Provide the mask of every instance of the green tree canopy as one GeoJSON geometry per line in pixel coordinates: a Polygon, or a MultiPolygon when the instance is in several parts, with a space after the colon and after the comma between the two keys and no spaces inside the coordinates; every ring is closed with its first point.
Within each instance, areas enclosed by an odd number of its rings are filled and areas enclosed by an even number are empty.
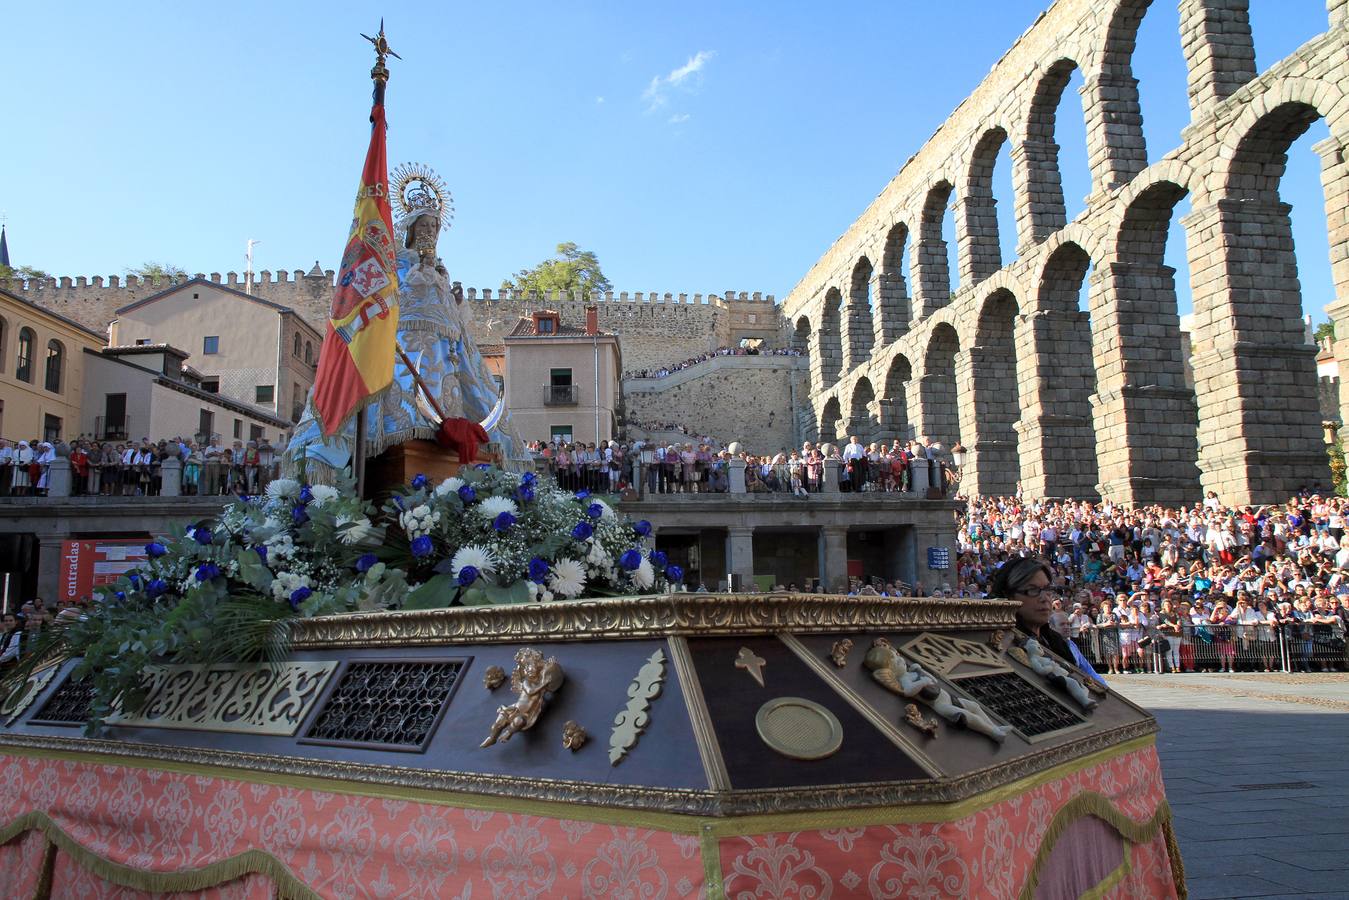
{"type": "Polygon", "coordinates": [[[0,280],[10,279],[23,281],[32,280],[44,280],[51,277],[47,272],[30,266],[23,266],[13,267],[5,265],[0,265],[0,280]]]}
{"type": "Polygon", "coordinates": [[[502,280],[502,290],[533,291],[541,293],[554,290],[567,291],[581,290],[584,299],[589,299],[593,292],[604,292],[612,289],[612,285],[602,272],[596,254],[592,251],[580,250],[575,242],[565,242],[557,245],[555,257],[543,261],[534,267],[521,270],[511,279],[502,280]]]}
{"type": "Polygon", "coordinates": [[[1333,321],[1327,321],[1317,325],[1314,331],[1314,337],[1318,342],[1328,338],[1333,341],[1335,338],[1335,326],[1333,321]]]}
{"type": "Polygon", "coordinates": [[[158,281],[169,281],[186,279],[189,275],[182,267],[167,263],[147,262],[138,267],[125,269],[126,275],[138,277],[143,280],[158,281]]]}

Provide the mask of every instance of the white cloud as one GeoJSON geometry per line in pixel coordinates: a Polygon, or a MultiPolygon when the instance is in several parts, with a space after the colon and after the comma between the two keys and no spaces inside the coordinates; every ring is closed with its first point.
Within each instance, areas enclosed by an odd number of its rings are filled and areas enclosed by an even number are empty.
{"type": "Polygon", "coordinates": [[[669,89],[690,86],[696,81],[689,81],[701,73],[707,63],[714,55],[714,51],[700,50],[684,64],[674,69],[666,76],[654,76],[643,93],[642,98],[647,104],[647,112],[651,113],[667,104],[669,89]]]}
{"type": "Polygon", "coordinates": [[[690,114],[684,113],[673,115],[668,119],[668,124],[681,124],[688,121],[691,117],[690,114]]]}

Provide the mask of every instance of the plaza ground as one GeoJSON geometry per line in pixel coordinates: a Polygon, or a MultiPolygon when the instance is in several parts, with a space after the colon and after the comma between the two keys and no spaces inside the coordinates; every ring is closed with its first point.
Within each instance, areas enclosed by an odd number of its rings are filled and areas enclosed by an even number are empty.
{"type": "Polygon", "coordinates": [[[1344,755],[1349,743],[1349,675],[1271,675],[1113,676],[1112,686],[1156,715],[1161,727],[1158,746],[1192,899],[1292,897],[1349,898],[1349,772],[1344,755]]]}

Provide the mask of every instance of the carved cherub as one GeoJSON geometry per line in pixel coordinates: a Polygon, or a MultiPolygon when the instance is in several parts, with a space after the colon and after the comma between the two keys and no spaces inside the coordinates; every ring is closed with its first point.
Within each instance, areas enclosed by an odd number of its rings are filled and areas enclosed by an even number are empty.
{"type": "Polygon", "coordinates": [[[842,638],[834,643],[831,649],[830,658],[835,666],[841,668],[846,666],[848,655],[855,643],[849,638],[842,638]]]}
{"type": "Polygon", "coordinates": [[[938,730],[937,723],[931,719],[923,717],[917,705],[910,702],[905,708],[905,721],[909,724],[931,737],[936,737],[938,730]]]}
{"type": "Polygon", "coordinates": [[[1098,701],[1091,696],[1087,687],[1047,653],[1035,638],[1028,638],[1023,645],[1029,667],[1048,681],[1065,689],[1074,700],[1084,709],[1090,711],[1098,705],[1098,701]]]}
{"type": "Polygon", "coordinates": [[[487,690],[492,691],[496,690],[506,679],[504,670],[499,666],[494,665],[489,667],[484,671],[483,682],[484,686],[487,690]]]}
{"type": "Polygon", "coordinates": [[[564,724],[562,744],[567,749],[576,752],[587,742],[588,735],[584,728],[574,721],[569,721],[564,724]]]}
{"type": "Polygon", "coordinates": [[[1001,744],[1010,730],[1009,725],[1000,725],[993,721],[977,702],[962,697],[954,700],[951,695],[934,676],[917,663],[906,663],[886,638],[876,638],[864,661],[875,680],[890,691],[908,699],[921,701],[943,718],[953,723],[983,734],[1001,744]]]}
{"type": "Polygon", "coordinates": [[[549,696],[560,688],[564,680],[563,670],[554,658],[549,658],[545,661],[541,653],[533,648],[523,648],[515,654],[516,666],[511,677],[511,689],[519,695],[514,704],[499,707],[497,715],[487,738],[480,746],[485,748],[501,741],[505,741],[518,732],[531,728],[537,720],[549,696]]]}

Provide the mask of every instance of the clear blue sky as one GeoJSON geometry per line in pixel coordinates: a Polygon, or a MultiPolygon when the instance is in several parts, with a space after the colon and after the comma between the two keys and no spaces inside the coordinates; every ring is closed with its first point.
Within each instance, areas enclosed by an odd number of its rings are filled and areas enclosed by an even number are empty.
{"type": "MultiPolygon", "coordinates": [[[[454,190],[459,216],[440,246],[453,275],[467,286],[496,288],[505,275],[548,256],[559,240],[595,250],[617,290],[675,292],[763,291],[783,296],[1047,5],[1033,0],[828,4],[806,2],[637,4],[298,3],[13,5],[5,14],[8,123],[0,154],[0,209],[7,213],[12,260],[62,275],[110,275],[152,259],[199,271],[242,270],[245,238],[258,238],[257,269],[332,268],[343,244],[367,134],[370,47],[359,38],[383,16],[395,51],[388,102],[390,164],[411,158],[435,166],[454,190]]],[[[1151,158],[1175,147],[1188,114],[1174,0],[1159,0],[1144,22],[1136,62],[1151,158]]],[[[1312,143],[1325,133],[1321,126],[1296,144],[1283,198],[1293,205],[1306,308],[1318,316],[1331,291],[1321,188],[1312,143]]],[[[1258,66],[1262,69],[1327,27],[1324,0],[1251,0],[1258,66]]],[[[1058,133],[1071,216],[1087,191],[1080,110],[1069,92],[1058,133]]],[[[1004,236],[1010,229],[1010,174],[1005,157],[996,171],[1004,236]]],[[[1172,240],[1171,264],[1184,267],[1179,238],[1172,240]]]]}

